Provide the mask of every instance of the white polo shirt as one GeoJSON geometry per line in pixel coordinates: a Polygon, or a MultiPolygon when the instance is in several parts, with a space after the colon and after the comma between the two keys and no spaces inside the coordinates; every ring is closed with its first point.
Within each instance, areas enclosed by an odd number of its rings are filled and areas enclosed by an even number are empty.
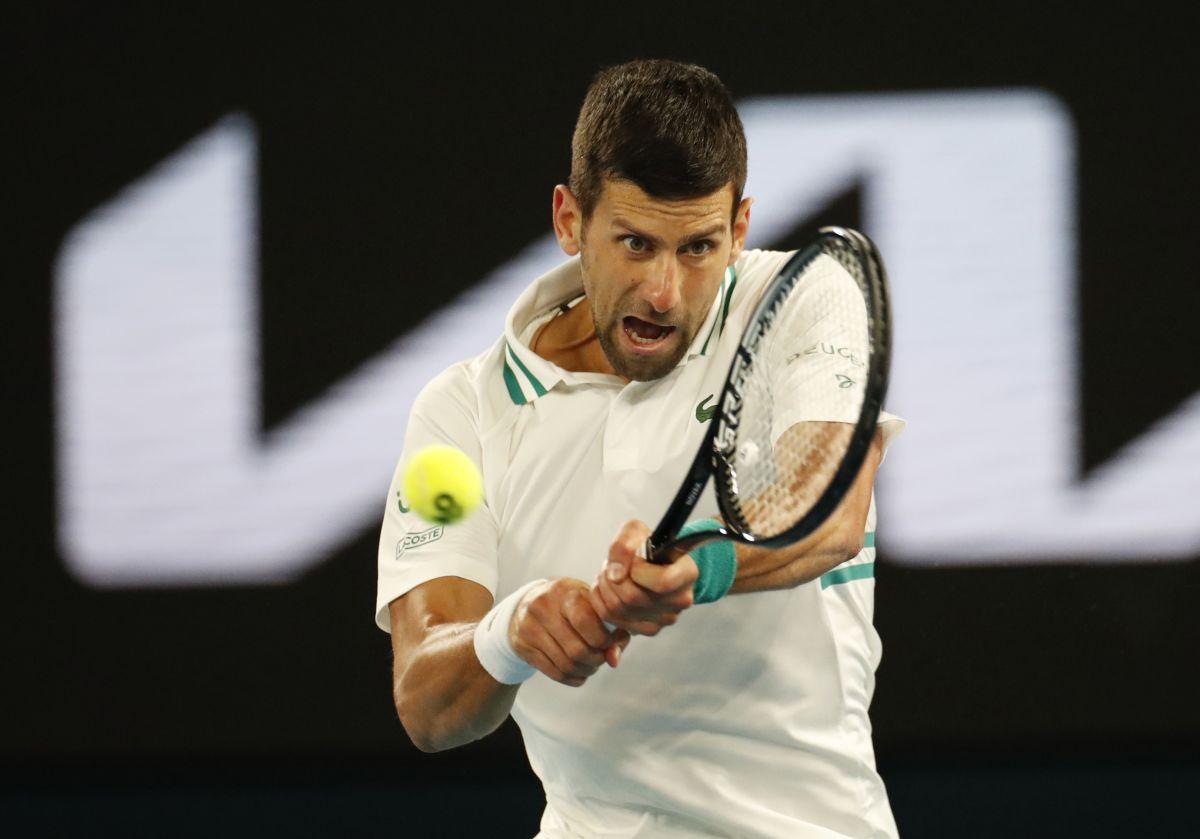
{"type": "MultiPolygon", "coordinates": [[[[733,596],[685,611],[677,624],[652,638],[635,636],[616,670],[604,667],[581,688],[566,687],[538,674],[520,688],[513,710],[532,766],[547,790],[542,836],[666,836],[813,837],[897,835],[882,781],[875,769],[868,710],[882,647],[873,626],[875,504],[872,500],[863,552],[813,582],[792,589],[733,596]]],[[[671,501],[698,447],[745,324],[763,289],[790,254],[747,250],[727,273],[705,322],[679,366],[658,381],[628,383],[611,375],[567,372],[527,348],[538,327],[583,293],[578,259],[570,260],[532,283],[510,310],[504,335],[491,350],[447,369],[424,389],[413,406],[402,457],[434,442],[455,445],[477,462],[484,476],[485,504],[457,526],[434,527],[404,509],[399,464],[393,479],[380,536],[376,624],[389,630],[388,603],[420,584],[445,575],[476,581],[500,599],[532,578],[570,577],[592,582],[621,523],[633,518],[654,526],[671,501]]],[[[695,518],[718,515],[711,485],[695,510],[695,518]]],[[[814,356],[837,356],[837,342],[816,337],[814,356]]],[[[898,418],[883,415],[885,446],[904,424],[898,418]]]]}

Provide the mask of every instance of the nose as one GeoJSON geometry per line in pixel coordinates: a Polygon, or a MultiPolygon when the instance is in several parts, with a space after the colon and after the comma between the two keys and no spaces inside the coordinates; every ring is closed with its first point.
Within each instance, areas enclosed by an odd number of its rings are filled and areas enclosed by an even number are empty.
{"type": "Polygon", "coordinates": [[[646,287],[646,298],[657,313],[666,313],[679,304],[681,297],[681,285],[682,275],[674,255],[666,255],[663,264],[654,265],[655,276],[648,280],[646,287]]]}

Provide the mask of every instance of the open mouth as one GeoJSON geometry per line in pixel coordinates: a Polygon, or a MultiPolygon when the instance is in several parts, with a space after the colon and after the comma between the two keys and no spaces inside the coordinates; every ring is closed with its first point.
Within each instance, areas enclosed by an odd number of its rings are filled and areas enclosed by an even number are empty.
{"type": "Polygon", "coordinates": [[[636,348],[652,349],[664,343],[674,332],[677,327],[654,324],[633,316],[626,316],[622,322],[623,331],[636,348]]]}

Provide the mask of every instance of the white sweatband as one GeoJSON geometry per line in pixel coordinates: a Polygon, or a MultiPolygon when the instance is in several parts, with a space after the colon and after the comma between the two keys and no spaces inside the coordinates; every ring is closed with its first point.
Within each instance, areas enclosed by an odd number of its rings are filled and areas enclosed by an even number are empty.
{"type": "Polygon", "coordinates": [[[474,648],[478,659],[483,668],[500,683],[508,685],[519,684],[529,679],[538,671],[514,652],[509,640],[509,629],[514,612],[524,595],[532,588],[547,581],[539,578],[524,585],[498,603],[481,619],[474,633],[474,648]]]}

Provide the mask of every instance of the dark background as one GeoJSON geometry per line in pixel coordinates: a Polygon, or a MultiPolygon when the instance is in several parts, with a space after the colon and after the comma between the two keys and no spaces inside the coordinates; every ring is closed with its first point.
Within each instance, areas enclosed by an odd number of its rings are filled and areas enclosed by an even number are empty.
{"type": "MultiPolygon", "coordinates": [[[[546,232],[550,190],[568,173],[570,128],[589,78],[601,66],[649,54],[698,61],[718,73],[736,95],[1043,87],[1067,104],[1077,130],[1085,464],[1094,467],[1200,387],[1200,294],[1190,244],[1200,238],[1193,125],[1200,119],[1195,23],[1143,6],[1114,20],[1033,6],[779,4],[768,17],[735,6],[555,7],[483,17],[460,9],[445,17],[367,6],[273,12],[215,5],[189,9],[53,3],[4,23],[6,222],[3,493],[6,547],[0,748],[0,814],[21,833],[205,834],[271,830],[294,836],[399,831],[408,835],[533,835],[541,797],[513,729],[447,755],[423,756],[409,744],[391,709],[388,638],[371,625],[377,533],[369,530],[294,585],[257,588],[95,592],[72,580],[55,545],[51,266],[64,234],[93,208],[231,110],[252,115],[260,141],[264,431],[278,424],[439,305],[546,232]]],[[[1191,801],[1200,793],[1200,692],[1197,688],[1200,566],[1194,562],[925,570],[891,565],[880,551],[876,622],[886,646],[873,710],[878,758],[904,835],[1195,835],[1200,829],[1191,801]]],[[[849,195],[833,215],[853,225],[856,204],[849,195]]]]}

